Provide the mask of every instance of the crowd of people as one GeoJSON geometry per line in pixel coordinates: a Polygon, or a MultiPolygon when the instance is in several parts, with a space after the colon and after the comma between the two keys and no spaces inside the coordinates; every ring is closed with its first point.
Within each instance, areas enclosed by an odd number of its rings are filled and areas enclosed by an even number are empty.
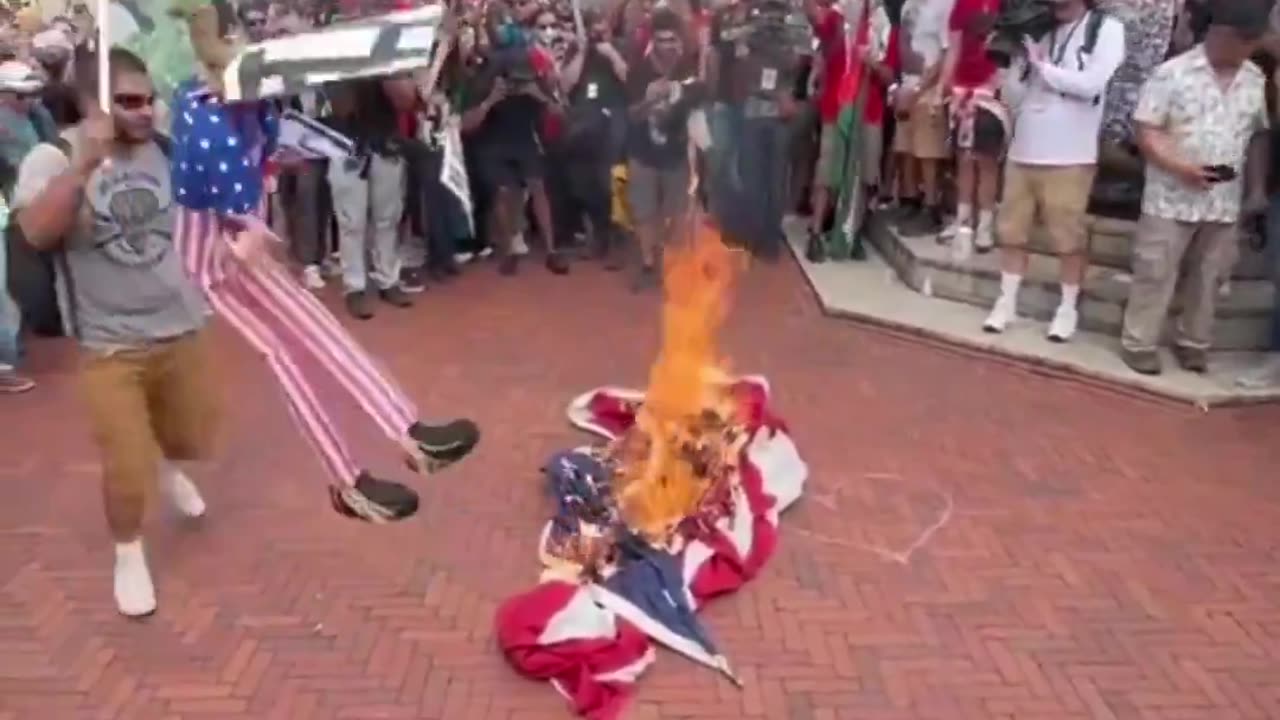
{"type": "MultiPolygon", "coordinates": [[[[711,7],[684,0],[627,0],[583,9],[562,0],[497,0],[449,5],[429,67],[400,75],[336,81],[284,98],[241,104],[224,102],[220,79],[244,37],[299,33],[341,16],[342,8],[193,2],[183,5],[199,65],[192,79],[162,94],[142,58],[119,47],[109,50],[109,92],[100,95],[92,17],[82,11],[46,22],[21,17],[6,31],[0,73],[0,189],[6,233],[0,291],[0,390],[21,393],[35,384],[18,370],[31,335],[72,335],[90,352],[84,382],[104,463],[108,522],[117,540],[116,599],[125,615],[149,614],[156,602],[138,537],[143,495],[157,465],[202,456],[210,423],[199,330],[216,312],[266,359],[302,432],[328,471],[335,510],[379,522],[413,514],[418,500],[405,486],[373,477],[356,465],[295,357],[312,354],[420,471],[457,461],[476,444],[479,429],[464,419],[432,427],[310,293],[340,283],[347,314],[367,321],[383,308],[406,308],[431,284],[446,283],[487,257],[503,276],[514,276],[531,253],[555,276],[584,261],[627,273],[633,292],[657,290],[664,246],[679,239],[697,208],[715,218],[730,241],[769,262],[785,247],[784,215],[808,213],[808,261],[863,260],[872,222],[893,222],[902,233],[936,234],[959,262],[980,251],[1000,253],[1000,292],[983,328],[999,334],[1015,319],[1032,226],[1043,225],[1060,262],[1061,300],[1046,335],[1065,343],[1076,333],[1088,254],[1087,221],[1110,85],[1129,51],[1124,24],[1088,0],[1053,0],[1038,38],[1009,36],[1009,9],[992,0],[732,1],[711,7]],[[287,110],[351,142],[347,156],[318,158],[276,150],[281,113],[287,110]],[[271,257],[276,240],[286,246],[288,260],[271,257]]],[[[1279,42],[1267,0],[1188,4],[1168,60],[1151,71],[1129,113],[1145,174],[1121,344],[1123,361],[1137,373],[1161,373],[1159,346],[1175,291],[1183,290],[1172,350],[1183,370],[1206,372],[1216,303],[1244,242],[1279,238],[1280,198],[1270,133],[1279,42]]],[[[170,467],[160,471],[175,503],[190,516],[204,511],[191,480],[170,467]]],[[[1280,354],[1241,382],[1258,386],[1280,381],[1280,354]]],[[[1271,348],[1280,353],[1280,311],[1271,348]]]]}

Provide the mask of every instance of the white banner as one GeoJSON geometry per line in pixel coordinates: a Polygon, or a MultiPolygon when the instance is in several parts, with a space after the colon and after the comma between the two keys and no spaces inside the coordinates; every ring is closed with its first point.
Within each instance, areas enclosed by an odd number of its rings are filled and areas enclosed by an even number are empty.
{"type": "Polygon", "coordinates": [[[443,157],[440,182],[456,196],[463,206],[472,234],[475,232],[472,201],[468,176],[460,133],[459,119],[454,115],[447,121],[443,134],[443,157]]]}

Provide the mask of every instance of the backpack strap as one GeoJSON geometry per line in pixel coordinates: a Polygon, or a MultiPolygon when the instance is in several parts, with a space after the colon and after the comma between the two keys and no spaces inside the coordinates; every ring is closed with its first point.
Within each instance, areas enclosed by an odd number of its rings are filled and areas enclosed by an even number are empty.
{"type": "MultiPolygon", "coordinates": [[[[1092,55],[1097,43],[1101,27],[1107,15],[1095,8],[1089,8],[1085,24],[1083,42],[1076,54],[1078,70],[1083,71],[1086,57],[1092,55]]],[[[1102,93],[1093,98],[1093,104],[1098,105],[1102,99],[1102,93]]]]}

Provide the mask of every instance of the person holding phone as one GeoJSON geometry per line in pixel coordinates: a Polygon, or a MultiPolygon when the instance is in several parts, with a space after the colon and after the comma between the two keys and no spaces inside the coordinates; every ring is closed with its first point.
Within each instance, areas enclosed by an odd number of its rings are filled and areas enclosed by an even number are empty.
{"type": "Polygon", "coordinates": [[[1139,147],[1147,161],[1141,215],[1133,245],[1133,280],[1123,322],[1121,359],[1135,372],[1154,375],[1163,371],[1157,347],[1185,257],[1188,261],[1181,315],[1175,329],[1173,353],[1180,367],[1196,373],[1206,373],[1219,283],[1236,257],[1240,216],[1264,210],[1268,120],[1265,99],[1265,76],[1248,58],[1257,50],[1268,28],[1269,4],[1264,0],[1238,0],[1217,5],[1202,43],[1159,66],[1144,86],[1134,116],[1139,147]],[[1248,166],[1248,183],[1242,176],[1248,166]]]}

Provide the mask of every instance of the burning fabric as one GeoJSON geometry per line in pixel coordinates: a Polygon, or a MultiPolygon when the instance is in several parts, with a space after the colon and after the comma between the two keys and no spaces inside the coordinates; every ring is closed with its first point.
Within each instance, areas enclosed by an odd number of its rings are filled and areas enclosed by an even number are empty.
{"type": "Polygon", "coordinates": [[[652,640],[738,680],[694,613],[712,598],[735,590],[759,572],[776,547],[778,514],[799,497],[808,473],[782,421],[769,412],[769,385],[762,377],[732,377],[716,351],[716,338],[725,313],[737,258],[713,230],[702,229],[688,248],[669,253],[665,271],[667,297],[663,313],[663,345],[651,370],[647,394],[619,388],[600,388],[576,398],[568,408],[571,422],[604,438],[604,443],[554,455],[543,470],[556,511],[538,543],[543,569],[541,585],[504,603],[497,613],[497,636],[507,658],[522,674],[550,681],[582,715],[598,720],[617,718],[630,686],[654,659],[652,640]]]}

